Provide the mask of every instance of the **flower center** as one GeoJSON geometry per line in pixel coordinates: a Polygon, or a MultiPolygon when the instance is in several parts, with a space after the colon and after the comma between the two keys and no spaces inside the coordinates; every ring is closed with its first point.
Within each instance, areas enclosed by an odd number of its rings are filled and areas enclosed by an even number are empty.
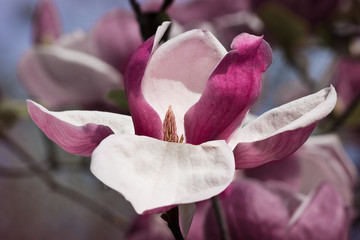
{"type": "Polygon", "coordinates": [[[172,109],[171,105],[170,105],[165,115],[165,117],[163,123],[163,140],[165,141],[172,142],[181,143],[185,140],[184,139],[183,135],[179,138],[177,134],[177,129],[176,125],[175,116],[172,110],[172,109]]]}

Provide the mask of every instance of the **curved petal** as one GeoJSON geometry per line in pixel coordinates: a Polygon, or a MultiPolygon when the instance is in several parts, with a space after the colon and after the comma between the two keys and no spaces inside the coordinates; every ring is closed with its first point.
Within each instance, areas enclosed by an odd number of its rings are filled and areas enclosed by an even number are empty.
{"type": "Polygon", "coordinates": [[[302,179],[302,171],[300,163],[298,158],[291,156],[286,159],[283,159],[278,161],[272,162],[259,166],[255,168],[247,169],[244,172],[246,177],[255,178],[263,182],[276,180],[283,182],[297,190],[300,188],[300,184],[302,179]]]}
{"type": "Polygon", "coordinates": [[[193,220],[196,209],[196,207],[195,203],[191,203],[187,204],[182,204],[178,206],[179,210],[179,216],[181,224],[181,227],[182,233],[185,239],[187,238],[190,228],[191,224],[193,220]]]}
{"type": "MultiPolygon", "coordinates": [[[[287,210],[281,198],[260,184],[254,181],[245,180],[241,181],[238,180],[231,183],[226,192],[221,198],[222,206],[225,213],[231,239],[241,240],[256,239],[260,239],[277,240],[284,239],[285,228],[289,218],[287,210]]],[[[204,225],[206,239],[221,239],[218,229],[218,225],[212,208],[210,208],[204,225]]]]}
{"type": "Polygon", "coordinates": [[[116,9],[106,14],[98,20],[90,34],[96,45],[100,57],[124,74],[126,65],[129,60],[131,55],[142,43],[142,39],[139,26],[134,15],[130,12],[122,9],[116,9]]]}
{"type": "Polygon", "coordinates": [[[307,139],[315,127],[317,122],[329,114],[335,106],[336,100],[336,94],[335,89],[331,86],[311,95],[299,99],[271,110],[265,113],[238,131],[234,133],[229,143],[230,147],[235,147],[234,150],[237,168],[249,168],[258,166],[274,160],[278,160],[284,158],[297,150],[307,139]]]}
{"type": "Polygon", "coordinates": [[[98,52],[93,41],[88,33],[83,30],[76,30],[76,31],[63,35],[55,42],[53,43],[55,44],[70,50],[73,50],[88,54],[94,56],[94,57],[98,55],[98,52]]]}
{"type": "Polygon", "coordinates": [[[145,99],[141,89],[142,79],[149,60],[153,51],[157,48],[158,43],[165,32],[169,25],[169,22],[165,22],[159,27],[155,36],[150,38],[140,46],[131,58],[127,67],[124,81],[124,85],[130,110],[134,125],[136,135],[143,135],[159,139],[163,139],[162,126],[162,121],[157,113],[148,103],[145,99]]]}
{"type": "Polygon", "coordinates": [[[235,51],[230,51],[219,64],[211,75],[204,91],[200,99],[185,115],[185,129],[187,142],[194,144],[198,144],[207,141],[217,139],[223,139],[227,140],[229,137],[241,123],[245,115],[256,100],[260,92],[261,86],[261,73],[265,71],[272,61],[272,53],[269,45],[260,37],[247,34],[241,34],[233,40],[232,47],[235,51]]]}
{"type": "Polygon", "coordinates": [[[222,192],[230,183],[234,174],[234,158],[231,150],[227,145],[225,141],[218,141],[208,142],[197,146],[188,144],[184,144],[161,141],[156,139],[143,136],[121,135],[114,134],[108,137],[102,141],[92,154],[91,169],[94,175],[98,178],[105,184],[124,195],[125,198],[131,202],[136,212],[140,214],[147,210],[169,205],[190,203],[207,199],[222,192]]]}
{"type": "Polygon", "coordinates": [[[34,49],[29,49],[21,58],[19,62],[17,72],[19,79],[27,90],[30,95],[43,102],[46,102],[49,107],[54,108],[58,108],[67,104],[68,103],[76,103],[81,100],[79,95],[75,95],[58,86],[56,82],[45,72],[43,67],[34,49]]]}
{"type": "Polygon", "coordinates": [[[210,32],[197,29],[179,35],[169,40],[160,46],[153,54],[148,64],[142,81],[141,88],[145,99],[154,109],[163,120],[170,104],[171,105],[176,119],[178,135],[182,135],[184,132],[183,128],[184,116],[187,110],[198,101],[205,87],[207,81],[211,73],[216,66],[226,53],[226,50],[210,32]]]}
{"type": "Polygon", "coordinates": [[[132,125],[131,117],[123,115],[105,112],[89,111],[75,111],[51,112],[40,105],[30,100],[27,100],[29,113],[32,119],[39,128],[52,140],[67,152],[77,155],[86,156],[90,156],[93,151],[104,138],[114,133],[132,134],[134,131],[132,125]]]}
{"type": "Polygon", "coordinates": [[[332,185],[327,183],[324,183],[302,203],[292,217],[288,226],[288,234],[286,239],[293,240],[306,240],[310,239],[325,240],[340,240],[345,239],[348,228],[347,223],[348,219],[342,199],[340,195],[332,185]]]}
{"type": "Polygon", "coordinates": [[[358,176],[356,168],[345,152],[340,141],[336,135],[326,134],[328,135],[314,136],[310,137],[308,140],[293,156],[297,158],[303,170],[301,181],[301,187],[300,191],[305,194],[307,194],[322,182],[327,181],[335,186],[342,195],[345,202],[348,206],[352,206],[353,202],[353,196],[354,192],[353,190],[357,182],[358,176]]]}
{"type": "Polygon", "coordinates": [[[110,89],[122,87],[122,78],[116,70],[104,62],[90,55],[58,46],[52,45],[50,46],[43,46],[30,50],[23,58],[20,63],[18,71],[20,79],[22,80],[33,95],[57,107],[68,104],[84,104],[103,100],[110,89]]]}
{"type": "Polygon", "coordinates": [[[62,29],[60,20],[57,9],[52,0],[41,0],[36,7],[33,20],[33,35],[34,43],[40,44],[43,43],[47,43],[55,41],[59,37],[62,32],[62,29]]]}

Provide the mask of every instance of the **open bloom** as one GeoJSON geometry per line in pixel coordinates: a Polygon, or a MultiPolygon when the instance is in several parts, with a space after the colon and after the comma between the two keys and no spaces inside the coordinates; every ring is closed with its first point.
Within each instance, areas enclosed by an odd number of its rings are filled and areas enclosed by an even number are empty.
{"type": "Polygon", "coordinates": [[[314,189],[324,182],[328,182],[332,184],[342,196],[346,205],[352,210],[354,189],[358,179],[358,174],[356,168],[345,152],[339,138],[333,134],[327,134],[329,135],[311,136],[300,149],[295,153],[283,160],[262,165],[256,168],[248,169],[245,171],[245,175],[266,182],[279,181],[285,183],[296,192],[303,194],[308,194],[314,189]]]}
{"type": "MultiPolygon", "coordinates": [[[[282,187],[275,184],[268,186],[255,181],[245,180],[235,180],[220,197],[225,213],[231,239],[247,240],[251,239],[288,240],[306,240],[310,239],[329,240],[343,240],[347,239],[348,228],[349,223],[346,209],[340,194],[330,183],[323,183],[306,196],[295,194],[282,187]]],[[[215,216],[213,210],[209,209],[204,225],[204,229],[205,239],[217,239],[220,237],[215,216]]]]}
{"type": "Polygon", "coordinates": [[[63,34],[61,28],[61,24],[56,8],[51,0],[40,0],[34,15],[33,32],[34,46],[25,53],[20,60],[18,67],[18,75],[29,94],[52,108],[59,108],[70,105],[87,105],[103,103],[106,96],[109,90],[123,87],[123,77],[120,71],[115,67],[123,66],[131,54],[142,42],[140,35],[137,31],[137,24],[135,18],[130,14],[124,11],[117,12],[117,25],[104,26],[110,16],[106,15],[102,18],[99,21],[89,33],[82,31],[76,31],[70,34],[63,34]],[[119,42],[117,46],[109,45],[106,50],[109,51],[110,47],[118,56],[116,65],[110,65],[114,62],[107,62],[108,58],[102,59],[104,50],[98,46],[106,40],[108,35],[103,35],[104,30],[112,33],[112,38],[119,42]],[[117,28],[121,28],[122,32],[110,30],[117,28]],[[119,49],[118,46],[122,44],[128,47],[119,49]],[[128,44],[129,41],[134,44],[128,44]],[[101,39],[99,35],[103,36],[101,39]]]}
{"type": "Polygon", "coordinates": [[[102,182],[121,193],[130,201],[138,213],[153,209],[204,200],[220,193],[231,183],[235,168],[249,168],[282,158],[297,150],[305,141],[320,119],[326,116],[333,108],[336,101],[336,93],[332,86],[316,93],[274,109],[259,117],[242,128],[241,124],[246,114],[260,93],[261,75],[271,63],[272,55],[269,45],[260,37],[242,34],[235,38],[231,46],[233,50],[228,53],[211,33],[203,30],[193,30],[179,35],[160,45],[160,41],[169,23],[164,23],[158,30],[155,36],[143,43],[133,55],[128,65],[124,85],[132,118],[112,113],[81,111],[52,112],[29,100],[28,106],[31,117],[44,133],[66,151],[75,154],[92,157],[91,170],[102,182]]]}

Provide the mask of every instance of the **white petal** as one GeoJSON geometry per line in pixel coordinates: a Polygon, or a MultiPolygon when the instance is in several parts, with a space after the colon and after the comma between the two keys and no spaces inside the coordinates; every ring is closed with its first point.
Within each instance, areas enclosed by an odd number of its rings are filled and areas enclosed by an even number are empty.
{"type": "Polygon", "coordinates": [[[336,102],[336,92],[333,86],[321,90],[318,92],[288,103],[273,109],[263,114],[242,128],[240,128],[234,133],[229,142],[229,145],[233,148],[240,142],[253,142],[266,139],[278,134],[297,129],[304,128],[320,120],[328,115],[334,107],[336,102]]]}
{"type": "Polygon", "coordinates": [[[183,127],[184,115],[189,108],[199,100],[200,96],[204,89],[210,75],[216,66],[227,52],[225,49],[210,32],[199,30],[192,30],[169,40],[157,48],[150,59],[143,78],[141,88],[146,101],[150,104],[163,120],[170,104],[175,114],[179,137],[184,132],[183,127]]]}
{"type": "Polygon", "coordinates": [[[122,77],[113,67],[99,59],[91,55],[59,46],[53,45],[48,46],[41,46],[36,49],[36,54],[44,69],[56,84],[67,91],[81,96],[84,100],[104,99],[109,90],[115,88],[119,88],[123,86],[123,81],[122,77]]]}
{"type": "Polygon", "coordinates": [[[230,183],[234,174],[234,157],[232,152],[224,140],[218,141],[207,142],[201,145],[182,144],[162,141],[144,136],[120,135],[111,135],[103,140],[93,153],[91,164],[91,172],[105,184],[124,195],[125,198],[131,202],[136,212],[140,214],[147,210],[172,205],[191,203],[207,199],[222,192],[230,183]]]}

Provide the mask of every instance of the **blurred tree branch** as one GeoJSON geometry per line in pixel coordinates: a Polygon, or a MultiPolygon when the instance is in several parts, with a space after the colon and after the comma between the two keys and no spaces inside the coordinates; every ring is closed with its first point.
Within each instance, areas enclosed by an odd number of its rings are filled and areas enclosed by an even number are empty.
{"type": "MultiPolygon", "coordinates": [[[[126,230],[128,223],[123,217],[113,214],[113,212],[104,207],[100,204],[88,197],[78,192],[59,183],[55,179],[45,166],[38,162],[28,153],[21,147],[11,138],[2,130],[0,132],[0,139],[2,139],[4,144],[5,144],[16,153],[19,157],[21,161],[26,164],[29,170],[40,179],[53,191],[60,195],[61,195],[86,208],[90,211],[96,214],[106,221],[116,226],[123,230],[126,230]]],[[[26,175],[27,173],[23,172],[19,172],[15,169],[11,170],[10,169],[0,168],[0,173],[4,173],[8,176],[12,175],[13,176],[26,175]]]]}
{"type": "Polygon", "coordinates": [[[34,175],[34,173],[28,169],[18,168],[12,168],[8,167],[0,166],[0,177],[9,178],[20,178],[33,177],[34,175]]]}

